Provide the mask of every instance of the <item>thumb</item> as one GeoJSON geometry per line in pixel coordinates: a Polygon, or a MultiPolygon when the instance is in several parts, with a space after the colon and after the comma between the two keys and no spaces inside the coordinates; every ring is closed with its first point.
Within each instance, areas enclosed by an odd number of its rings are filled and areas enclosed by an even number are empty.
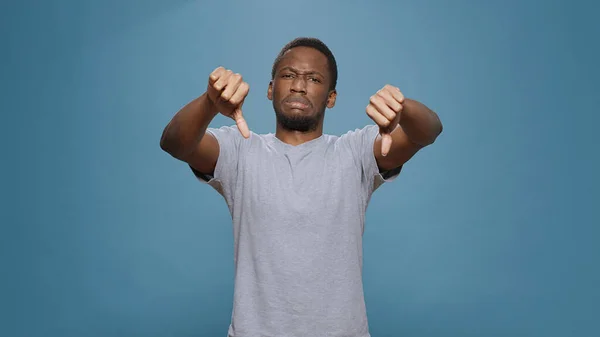
{"type": "Polygon", "coordinates": [[[387,130],[380,128],[381,142],[381,152],[383,156],[387,156],[391,148],[392,142],[392,138],[391,133],[387,130]]]}
{"type": "Polygon", "coordinates": [[[249,138],[250,136],[250,132],[247,123],[243,117],[241,108],[236,108],[233,113],[232,117],[235,121],[238,128],[240,132],[244,138],[249,138]]]}

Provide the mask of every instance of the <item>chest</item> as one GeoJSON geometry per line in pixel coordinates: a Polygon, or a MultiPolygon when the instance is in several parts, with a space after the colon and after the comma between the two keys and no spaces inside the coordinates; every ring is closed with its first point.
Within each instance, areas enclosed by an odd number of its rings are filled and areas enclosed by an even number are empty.
{"type": "Polygon", "coordinates": [[[332,147],[311,151],[295,151],[283,152],[270,149],[246,153],[240,160],[241,168],[238,174],[237,186],[243,186],[243,198],[247,198],[244,202],[250,201],[253,212],[262,217],[309,217],[313,215],[335,214],[349,208],[360,208],[362,204],[362,184],[361,167],[350,154],[336,148],[332,147]]]}

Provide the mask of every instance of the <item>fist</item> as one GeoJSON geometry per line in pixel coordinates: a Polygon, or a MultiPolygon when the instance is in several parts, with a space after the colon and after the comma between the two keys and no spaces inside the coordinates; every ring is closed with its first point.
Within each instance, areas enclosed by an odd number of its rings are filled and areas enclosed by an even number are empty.
{"type": "Polygon", "coordinates": [[[249,85],[243,81],[242,76],[222,67],[218,67],[210,74],[208,84],[207,93],[209,98],[219,112],[224,115],[231,118],[235,121],[240,132],[246,139],[251,135],[242,113],[242,106],[249,91],[249,85]]]}
{"type": "Polygon", "coordinates": [[[404,101],[404,96],[398,88],[390,85],[386,85],[374,95],[370,97],[369,103],[366,109],[367,114],[379,127],[381,138],[381,151],[383,156],[385,156],[389,153],[392,143],[392,139],[391,132],[398,126],[400,119],[404,101]]]}

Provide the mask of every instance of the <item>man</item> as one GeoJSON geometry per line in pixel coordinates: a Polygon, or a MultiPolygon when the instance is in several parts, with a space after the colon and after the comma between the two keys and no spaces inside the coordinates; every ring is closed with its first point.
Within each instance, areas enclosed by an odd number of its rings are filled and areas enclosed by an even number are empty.
{"type": "Polygon", "coordinates": [[[221,67],[210,73],[206,92],[182,108],[164,129],[160,147],[174,157],[188,164],[199,179],[215,188],[224,198],[231,212],[234,231],[234,255],[235,274],[234,303],[229,336],[253,337],[274,336],[329,336],[368,337],[369,333],[362,284],[362,238],[366,211],[371,195],[381,184],[398,176],[402,167],[417,151],[433,142],[443,129],[436,114],[421,103],[404,97],[398,88],[388,84],[370,98],[365,111],[375,124],[338,136],[323,134],[324,109],[334,107],[336,99],[337,67],[333,54],[323,42],[314,38],[297,38],[286,45],[274,62],[267,95],[275,111],[277,126],[274,134],[261,135],[250,132],[242,113],[242,106],[250,88],[240,75],[221,67]],[[218,113],[232,118],[237,125],[209,129],[209,124],[218,113]]]}

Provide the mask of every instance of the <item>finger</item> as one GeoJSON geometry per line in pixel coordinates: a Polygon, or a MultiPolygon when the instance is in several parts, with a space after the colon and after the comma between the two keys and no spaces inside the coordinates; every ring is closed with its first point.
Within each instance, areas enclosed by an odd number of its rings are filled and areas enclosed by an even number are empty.
{"type": "Polygon", "coordinates": [[[241,82],[238,87],[229,100],[230,104],[234,106],[236,106],[240,105],[240,108],[249,91],[249,85],[245,82],[241,82]]]}
{"type": "Polygon", "coordinates": [[[370,102],[377,110],[380,113],[384,116],[389,120],[391,121],[392,120],[396,117],[396,113],[387,105],[383,98],[378,95],[380,94],[378,94],[371,96],[370,101],[370,102]]]}
{"type": "Polygon", "coordinates": [[[225,101],[229,101],[240,85],[242,81],[242,76],[238,74],[234,74],[230,76],[228,81],[221,95],[221,98],[225,101]]]}
{"type": "Polygon", "coordinates": [[[216,91],[221,91],[225,87],[228,82],[229,78],[232,74],[233,73],[229,70],[226,70],[222,72],[220,77],[218,79],[213,85],[214,89],[218,90],[216,91]]]}
{"type": "Polygon", "coordinates": [[[392,138],[391,134],[387,131],[380,129],[381,141],[381,152],[383,156],[387,156],[391,148],[392,142],[392,138]]]}
{"type": "Polygon", "coordinates": [[[389,108],[390,108],[396,113],[400,112],[402,109],[402,105],[396,98],[393,94],[393,90],[389,91],[390,90],[380,90],[378,93],[379,97],[381,97],[389,108]]]}
{"type": "Polygon", "coordinates": [[[209,83],[211,86],[220,78],[225,69],[221,66],[213,70],[213,71],[209,76],[209,83]]]}
{"type": "Polygon", "coordinates": [[[381,128],[386,128],[390,125],[391,121],[379,112],[379,111],[374,105],[370,104],[369,104],[366,109],[367,115],[381,128]]]}
{"type": "Polygon", "coordinates": [[[241,108],[238,108],[233,112],[232,117],[235,121],[238,128],[238,129],[244,138],[249,138],[250,136],[250,132],[247,123],[244,118],[242,112],[241,108]]]}
{"type": "Polygon", "coordinates": [[[388,91],[398,103],[403,103],[405,98],[399,88],[390,86],[391,90],[388,91]]]}

